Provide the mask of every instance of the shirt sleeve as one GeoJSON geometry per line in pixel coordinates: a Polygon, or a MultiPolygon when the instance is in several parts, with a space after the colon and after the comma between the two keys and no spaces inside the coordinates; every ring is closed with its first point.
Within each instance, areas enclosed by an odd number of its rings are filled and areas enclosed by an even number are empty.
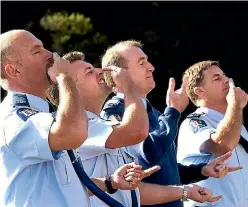
{"type": "Polygon", "coordinates": [[[48,113],[38,113],[31,116],[26,120],[22,120],[17,114],[13,114],[6,119],[4,127],[5,140],[6,144],[13,153],[20,159],[22,163],[26,166],[43,162],[50,160],[54,160],[59,158],[60,152],[52,152],[49,145],[48,140],[49,132],[54,119],[52,115],[48,113]]]}
{"type": "Polygon", "coordinates": [[[182,124],[179,131],[178,140],[178,147],[177,156],[178,162],[180,162],[185,158],[187,157],[199,155],[200,156],[205,154],[209,154],[210,153],[201,150],[201,146],[205,143],[204,142],[211,138],[211,135],[215,133],[216,129],[212,126],[205,120],[200,118],[192,118],[190,119],[186,119],[182,124]]]}
{"type": "Polygon", "coordinates": [[[95,120],[89,120],[88,125],[89,123],[88,132],[88,137],[84,143],[78,149],[82,160],[90,159],[98,156],[107,152],[106,151],[105,145],[108,138],[112,132],[113,130],[112,125],[110,125],[106,123],[100,119],[99,120],[93,119],[95,120]]]}
{"type": "Polygon", "coordinates": [[[159,165],[163,162],[167,155],[168,151],[171,147],[174,147],[174,143],[178,130],[178,122],[180,118],[180,112],[175,109],[171,107],[166,107],[165,111],[162,114],[158,112],[158,116],[154,116],[154,114],[150,114],[149,117],[150,122],[155,122],[155,126],[157,126],[152,129],[154,130],[149,130],[149,134],[147,138],[145,140],[144,139],[142,151],[143,149],[143,157],[149,162],[152,164],[156,164],[159,165]]]}

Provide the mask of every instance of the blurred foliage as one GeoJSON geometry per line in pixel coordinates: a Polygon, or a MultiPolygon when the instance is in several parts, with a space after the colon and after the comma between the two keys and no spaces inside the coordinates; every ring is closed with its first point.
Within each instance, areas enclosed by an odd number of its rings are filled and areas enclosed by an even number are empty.
{"type": "Polygon", "coordinates": [[[53,42],[52,45],[52,49],[62,55],[67,52],[74,50],[78,50],[86,53],[87,59],[92,63],[97,66],[99,66],[99,57],[101,54],[90,52],[100,47],[100,48],[104,49],[108,43],[107,37],[99,32],[94,31],[93,25],[90,18],[85,16],[80,13],[72,13],[70,14],[66,11],[62,11],[53,13],[49,11],[40,19],[40,26],[45,30],[49,32],[53,42]]]}

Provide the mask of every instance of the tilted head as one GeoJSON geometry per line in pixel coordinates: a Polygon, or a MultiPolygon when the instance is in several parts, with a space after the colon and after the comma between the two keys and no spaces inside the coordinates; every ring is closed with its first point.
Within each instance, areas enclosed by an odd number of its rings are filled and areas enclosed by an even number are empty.
{"type": "Polygon", "coordinates": [[[1,59],[1,74],[0,83],[3,88],[7,90],[11,90],[23,92],[33,94],[45,98],[46,91],[50,84],[47,73],[48,69],[53,64],[52,53],[44,48],[42,42],[29,32],[24,30],[11,30],[0,35],[1,59]]]}
{"type": "Polygon", "coordinates": [[[188,76],[188,85],[186,91],[191,101],[197,106],[207,105],[211,104],[212,106],[218,104],[222,104],[226,103],[226,96],[229,90],[229,85],[228,83],[229,79],[223,72],[220,68],[220,64],[216,61],[212,61],[208,60],[209,61],[203,61],[196,63],[191,66],[184,72],[184,76],[188,76]]]}
{"type": "MultiPolygon", "coordinates": [[[[75,82],[79,93],[81,98],[82,98],[84,105],[91,104],[93,105],[98,104],[103,104],[103,103],[107,97],[111,92],[111,88],[108,87],[104,80],[103,76],[103,72],[100,68],[95,68],[89,63],[84,60],[84,55],[82,52],[74,51],[70,52],[63,56],[63,58],[69,60],[72,65],[73,65],[73,69],[75,73],[75,82]]],[[[55,84],[53,84],[49,91],[49,98],[54,104],[58,105],[59,99],[58,86],[55,84]]]]}
{"type": "Polygon", "coordinates": [[[102,69],[111,65],[116,66],[127,69],[134,82],[136,85],[141,96],[144,97],[155,87],[155,83],[153,77],[154,66],[148,61],[147,55],[143,52],[142,48],[142,44],[138,41],[132,40],[128,40],[126,41],[122,41],[107,49],[105,53],[102,58],[102,69]]]}

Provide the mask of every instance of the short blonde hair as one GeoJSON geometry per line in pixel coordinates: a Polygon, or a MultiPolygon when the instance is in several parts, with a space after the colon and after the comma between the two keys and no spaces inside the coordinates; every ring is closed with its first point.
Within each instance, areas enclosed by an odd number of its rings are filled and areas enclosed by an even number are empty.
{"type": "Polygon", "coordinates": [[[208,60],[207,61],[203,61],[196,63],[191,66],[184,72],[183,76],[189,77],[188,78],[188,85],[186,89],[187,94],[191,101],[196,105],[196,102],[198,98],[199,97],[195,94],[194,89],[196,87],[202,86],[204,81],[204,76],[203,72],[208,69],[212,66],[220,66],[218,61],[214,61],[208,60]]]}
{"type": "Polygon", "coordinates": [[[102,67],[107,67],[111,65],[125,68],[126,64],[125,60],[122,55],[121,52],[125,49],[131,47],[137,47],[141,49],[142,49],[143,46],[141,42],[140,41],[132,40],[128,40],[124,41],[121,41],[114,45],[108,48],[102,57],[102,67]]]}

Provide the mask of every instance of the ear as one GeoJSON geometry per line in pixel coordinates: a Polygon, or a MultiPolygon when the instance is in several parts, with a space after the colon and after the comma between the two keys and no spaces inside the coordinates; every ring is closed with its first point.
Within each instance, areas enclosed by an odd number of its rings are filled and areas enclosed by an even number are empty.
{"type": "Polygon", "coordinates": [[[4,70],[5,68],[5,73],[9,76],[14,78],[15,77],[19,76],[20,72],[17,68],[14,67],[14,65],[8,63],[8,64],[5,65],[4,70]]]}
{"type": "Polygon", "coordinates": [[[201,97],[204,92],[205,91],[201,88],[203,87],[195,87],[194,89],[194,93],[199,97],[201,97]]]}

